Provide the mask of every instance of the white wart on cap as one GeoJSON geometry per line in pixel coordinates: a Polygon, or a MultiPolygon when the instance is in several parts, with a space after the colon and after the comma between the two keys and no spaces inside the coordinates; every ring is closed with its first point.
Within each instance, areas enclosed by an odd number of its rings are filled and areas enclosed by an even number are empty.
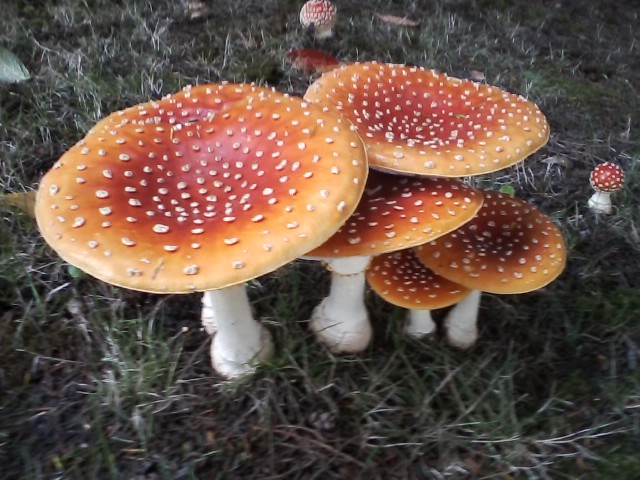
{"type": "Polygon", "coordinates": [[[255,86],[226,84],[193,87],[155,102],[146,103],[110,115],[92,129],[87,136],[68,151],[43,178],[36,199],[36,216],[42,235],[63,259],[103,281],[132,289],[162,293],[211,290],[237,284],[278,268],[324,242],[353,213],[365,185],[367,166],[363,145],[350,123],[341,116],[296,98],[255,86]]]}
{"type": "Polygon", "coordinates": [[[342,66],[326,73],[311,85],[305,95],[305,99],[334,106],[356,125],[366,145],[371,167],[399,172],[450,177],[458,177],[484,174],[508,167],[522,160],[546,144],[549,137],[549,127],[545,117],[534,103],[493,86],[455,78],[424,68],[374,63],[357,63],[342,66]]]}
{"type": "Polygon", "coordinates": [[[543,287],[558,277],[563,270],[567,259],[567,249],[562,233],[556,224],[534,207],[523,201],[498,192],[484,191],[485,202],[475,218],[453,232],[416,248],[417,257],[436,273],[468,288],[499,294],[513,294],[529,292],[543,287]]]}
{"type": "Polygon", "coordinates": [[[481,207],[483,199],[482,193],[455,179],[424,177],[413,177],[393,175],[376,171],[371,171],[367,180],[365,191],[354,213],[340,229],[325,243],[307,255],[327,258],[377,255],[422,244],[454,230],[473,218],[481,207]]]}

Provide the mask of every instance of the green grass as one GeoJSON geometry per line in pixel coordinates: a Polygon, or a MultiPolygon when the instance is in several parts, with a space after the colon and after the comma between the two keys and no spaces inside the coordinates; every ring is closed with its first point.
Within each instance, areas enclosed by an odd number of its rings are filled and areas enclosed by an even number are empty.
{"type": "Polygon", "coordinates": [[[483,296],[480,342],[467,352],[453,351],[439,335],[422,341],[409,340],[402,334],[403,313],[368,293],[367,302],[376,328],[372,344],[362,355],[334,355],[316,342],[305,321],[328,289],[328,275],[314,262],[298,262],[251,283],[249,292],[255,312],[274,335],[277,353],[253,377],[239,382],[225,382],[210,367],[208,338],[199,325],[200,301],[197,295],[156,296],[115,288],[70,270],[41,239],[31,218],[0,206],[0,467],[6,479],[205,478],[368,479],[475,478],[558,479],[639,478],[637,451],[640,438],[640,249],[638,200],[640,196],[640,99],[627,93],[640,89],[638,14],[625,3],[612,7],[589,1],[577,7],[551,2],[459,1],[339,2],[341,18],[335,38],[318,44],[298,26],[297,11],[301,2],[286,0],[215,1],[208,17],[190,21],[184,2],[108,2],[103,0],[40,2],[9,0],[0,19],[0,43],[22,58],[34,79],[17,85],[0,85],[0,193],[33,191],[43,173],[99,119],[115,110],[167,94],[187,85],[223,81],[254,81],[300,96],[313,78],[290,68],[284,56],[290,48],[319,47],[346,61],[373,60],[423,65],[461,76],[483,71],[488,82],[527,96],[540,105],[553,126],[551,142],[522,165],[472,181],[481,188],[509,188],[559,222],[571,252],[565,274],[540,292],[517,296],[483,296]],[[590,168],[606,160],[619,162],[627,171],[628,188],[614,196],[615,213],[598,217],[586,209],[590,168]],[[388,25],[375,16],[376,11],[420,20],[419,29],[388,25]]]}

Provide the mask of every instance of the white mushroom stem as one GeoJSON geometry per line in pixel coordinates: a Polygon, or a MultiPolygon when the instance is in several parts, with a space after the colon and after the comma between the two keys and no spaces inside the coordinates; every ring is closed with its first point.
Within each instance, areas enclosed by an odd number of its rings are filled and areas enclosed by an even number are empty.
{"type": "Polygon", "coordinates": [[[592,210],[597,213],[606,214],[612,214],[612,203],[610,198],[611,194],[608,192],[596,191],[590,198],[588,201],[588,207],[592,210]]]}
{"type": "Polygon", "coordinates": [[[212,304],[212,295],[207,294],[210,292],[205,292],[202,298],[202,303],[201,322],[203,326],[205,331],[210,335],[214,335],[217,331],[215,314],[216,314],[214,307],[212,304]]]}
{"type": "Polygon", "coordinates": [[[419,339],[435,332],[436,326],[431,315],[431,310],[420,310],[412,309],[408,311],[407,317],[407,321],[404,328],[405,334],[414,338],[419,339]]]}
{"type": "Polygon", "coordinates": [[[481,290],[472,290],[470,294],[452,308],[448,313],[444,321],[444,325],[447,341],[453,346],[462,349],[470,348],[478,339],[477,319],[481,295],[481,290]]]}
{"type": "MultiPolygon", "coordinates": [[[[207,318],[214,319],[213,328],[215,335],[211,344],[211,356],[214,369],[221,374],[228,378],[235,378],[253,373],[258,363],[271,355],[273,348],[271,337],[267,329],[253,318],[244,283],[222,289],[204,292],[203,303],[207,312],[207,318]]],[[[205,329],[209,330],[205,323],[205,329]]]]}
{"type": "Polygon", "coordinates": [[[364,301],[365,282],[365,271],[372,257],[362,256],[331,259],[325,261],[327,267],[331,272],[331,286],[329,295],[314,309],[309,324],[319,340],[336,353],[351,353],[363,351],[369,344],[373,333],[364,301]]]}

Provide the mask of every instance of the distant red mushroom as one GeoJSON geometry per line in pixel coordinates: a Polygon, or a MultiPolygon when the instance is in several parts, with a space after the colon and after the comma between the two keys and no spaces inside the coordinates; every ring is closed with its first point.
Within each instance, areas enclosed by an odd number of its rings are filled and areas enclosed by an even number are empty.
{"type": "Polygon", "coordinates": [[[621,167],[611,162],[606,162],[595,167],[590,176],[590,182],[595,192],[588,201],[588,205],[594,212],[599,213],[608,214],[612,213],[612,204],[610,198],[611,193],[618,191],[624,186],[625,174],[621,167]]]}
{"type": "Polygon", "coordinates": [[[314,34],[316,38],[321,39],[333,36],[333,31],[337,18],[337,10],[334,4],[327,0],[308,0],[303,6],[300,11],[300,21],[304,28],[314,27],[314,34]]]}
{"type": "Polygon", "coordinates": [[[297,69],[309,73],[325,73],[339,66],[340,64],[339,60],[334,56],[322,51],[314,49],[305,48],[301,49],[296,49],[289,51],[286,55],[287,59],[291,62],[292,66],[297,69]]]}

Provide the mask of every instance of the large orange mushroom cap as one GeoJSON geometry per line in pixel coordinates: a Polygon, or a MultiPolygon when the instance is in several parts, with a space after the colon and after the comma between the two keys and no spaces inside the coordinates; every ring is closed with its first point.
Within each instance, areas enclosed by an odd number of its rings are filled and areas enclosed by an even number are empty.
{"type": "Polygon", "coordinates": [[[438,274],[468,288],[499,294],[513,294],[530,292],[546,286],[560,275],[566,264],[567,250],[564,238],[558,226],[535,207],[523,201],[498,192],[484,191],[485,201],[475,218],[453,232],[416,248],[417,257],[426,265],[438,274]]]}
{"type": "Polygon", "coordinates": [[[537,106],[521,96],[507,92],[497,87],[451,77],[444,74],[418,67],[375,63],[357,63],[342,66],[324,74],[309,87],[304,97],[311,101],[334,106],[353,122],[366,145],[371,167],[405,173],[451,177],[458,177],[485,174],[508,167],[524,159],[547,143],[549,136],[549,127],[546,119],[537,106]]]}
{"type": "Polygon", "coordinates": [[[37,194],[36,215],[42,235],[64,260],[100,279],[119,286],[157,293],[204,291],[238,284],[271,271],[325,242],[354,211],[362,194],[368,170],[363,144],[350,123],[340,115],[293,97],[255,86],[226,84],[193,87],[155,102],[142,104],[108,116],[65,154],[43,178],[37,194]]]}
{"type": "Polygon", "coordinates": [[[481,207],[483,200],[482,193],[456,179],[400,176],[371,170],[362,197],[353,214],[327,242],[310,252],[307,256],[330,258],[377,255],[419,245],[452,231],[473,218],[481,207]]]}

